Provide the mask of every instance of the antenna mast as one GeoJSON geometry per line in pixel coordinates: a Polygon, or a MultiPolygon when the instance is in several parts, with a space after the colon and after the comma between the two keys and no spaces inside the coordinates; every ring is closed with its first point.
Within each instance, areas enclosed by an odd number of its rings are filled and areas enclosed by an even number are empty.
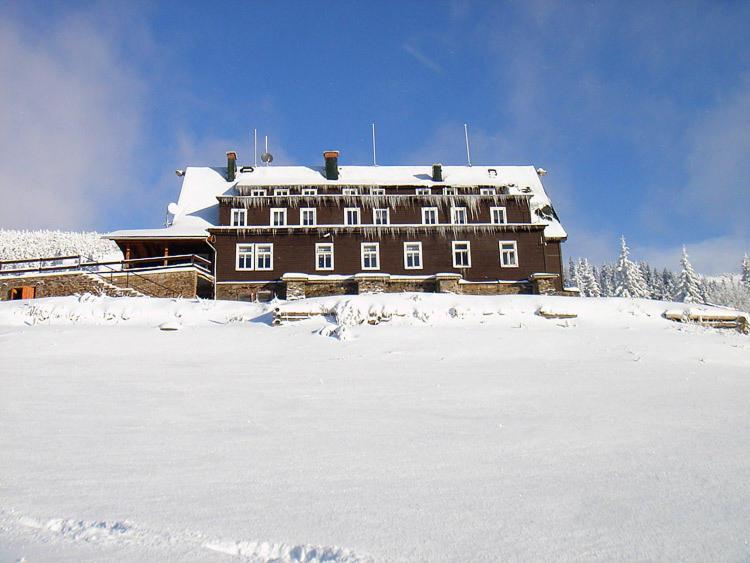
{"type": "Polygon", "coordinates": [[[253,134],[254,144],[254,167],[257,167],[257,129],[254,128],[253,134]]]}
{"type": "Polygon", "coordinates": [[[377,166],[376,153],[376,140],[375,127],[375,123],[372,123],[372,138],[373,160],[373,166],[377,166]]]}
{"type": "Polygon", "coordinates": [[[468,133],[468,128],[467,124],[464,124],[465,136],[465,140],[468,166],[470,167],[472,166],[470,154],[470,149],[468,133]]]}
{"type": "MultiPolygon", "coordinates": [[[[268,137],[266,134],[265,139],[265,154],[268,154],[268,137]]],[[[266,166],[270,165],[268,160],[265,160],[266,166]]]]}

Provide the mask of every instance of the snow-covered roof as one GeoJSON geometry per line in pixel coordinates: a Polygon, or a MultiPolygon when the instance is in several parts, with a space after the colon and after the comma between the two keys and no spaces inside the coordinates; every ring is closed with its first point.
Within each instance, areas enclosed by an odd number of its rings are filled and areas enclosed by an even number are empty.
{"type": "Polygon", "coordinates": [[[533,166],[442,166],[443,182],[433,182],[431,166],[339,166],[339,180],[329,180],[325,177],[324,167],[294,166],[259,166],[252,171],[238,172],[234,182],[225,181],[226,168],[188,167],[185,173],[177,207],[171,226],[158,229],[123,230],[109,233],[107,238],[202,237],[207,236],[207,229],[218,224],[218,195],[234,195],[235,187],[266,186],[447,186],[467,187],[472,186],[491,186],[504,187],[510,195],[529,195],[533,223],[547,224],[544,233],[547,238],[564,239],[567,235],[556,215],[536,170],[533,166]]]}

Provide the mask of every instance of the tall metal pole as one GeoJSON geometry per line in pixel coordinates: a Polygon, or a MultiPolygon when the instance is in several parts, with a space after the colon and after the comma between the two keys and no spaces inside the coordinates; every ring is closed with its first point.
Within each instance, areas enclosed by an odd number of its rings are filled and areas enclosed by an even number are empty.
{"type": "Polygon", "coordinates": [[[470,153],[470,149],[468,133],[468,128],[467,124],[464,124],[465,134],[465,138],[467,157],[468,166],[470,167],[472,166],[471,161],[470,153]]]}
{"type": "Polygon", "coordinates": [[[253,135],[254,141],[254,167],[257,167],[257,129],[254,129],[253,135]]]}
{"type": "Polygon", "coordinates": [[[375,127],[375,123],[372,123],[372,138],[373,160],[373,165],[377,167],[376,152],[376,140],[375,127]]]}
{"type": "MultiPolygon", "coordinates": [[[[265,154],[268,154],[268,137],[266,134],[265,139],[265,154]]],[[[269,165],[269,161],[268,163],[267,159],[265,163],[267,167],[269,165]]]]}

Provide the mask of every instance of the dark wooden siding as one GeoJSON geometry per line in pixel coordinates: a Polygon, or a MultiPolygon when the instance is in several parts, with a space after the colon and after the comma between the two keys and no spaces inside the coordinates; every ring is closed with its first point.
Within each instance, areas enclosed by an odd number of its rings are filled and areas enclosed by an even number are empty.
{"type": "Polygon", "coordinates": [[[328,238],[323,238],[313,233],[275,234],[244,236],[233,233],[217,233],[215,243],[217,251],[217,281],[257,281],[278,279],[285,273],[302,273],[323,275],[336,274],[350,275],[362,272],[360,242],[380,242],[380,272],[398,275],[430,275],[443,272],[461,273],[467,280],[478,281],[499,279],[513,281],[527,278],[531,273],[542,272],[562,273],[545,264],[545,247],[542,241],[542,230],[532,232],[452,235],[446,237],[438,234],[420,235],[408,239],[401,236],[384,236],[378,239],[367,239],[360,233],[341,233],[328,238]],[[236,271],[235,264],[237,243],[273,243],[273,271],[236,271]],[[465,240],[471,243],[471,267],[463,270],[452,267],[451,240],[465,240]],[[315,243],[334,242],[334,271],[315,271],[315,243]],[[404,268],[403,242],[422,242],[423,260],[423,270],[408,270],[404,268]],[[518,246],[519,268],[501,268],[498,240],[516,240],[518,246]]]}

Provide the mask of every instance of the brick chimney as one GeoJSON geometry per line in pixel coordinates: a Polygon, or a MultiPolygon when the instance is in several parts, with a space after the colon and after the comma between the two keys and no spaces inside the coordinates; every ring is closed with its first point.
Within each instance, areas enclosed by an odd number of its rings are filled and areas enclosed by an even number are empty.
{"type": "Polygon", "coordinates": [[[442,170],[442,164],[438,163],[432,165],[432,180],[435,182],[441,182],[443,181],[442,170]]]}
{"type": "Polygon", "coordinates": [[[339,151],[324,151],[323,155],[325,160],[325,175],[328,180],[338,180],[339,176],[338,163],[339,151]]]}
{"type": "Polygon", "coordinates": [[[235,180],[237,167],[236,165],[237,155],[235,151],[229,151],[226,153],[227,159],[227,181],[231,182],[235,180]]]}

